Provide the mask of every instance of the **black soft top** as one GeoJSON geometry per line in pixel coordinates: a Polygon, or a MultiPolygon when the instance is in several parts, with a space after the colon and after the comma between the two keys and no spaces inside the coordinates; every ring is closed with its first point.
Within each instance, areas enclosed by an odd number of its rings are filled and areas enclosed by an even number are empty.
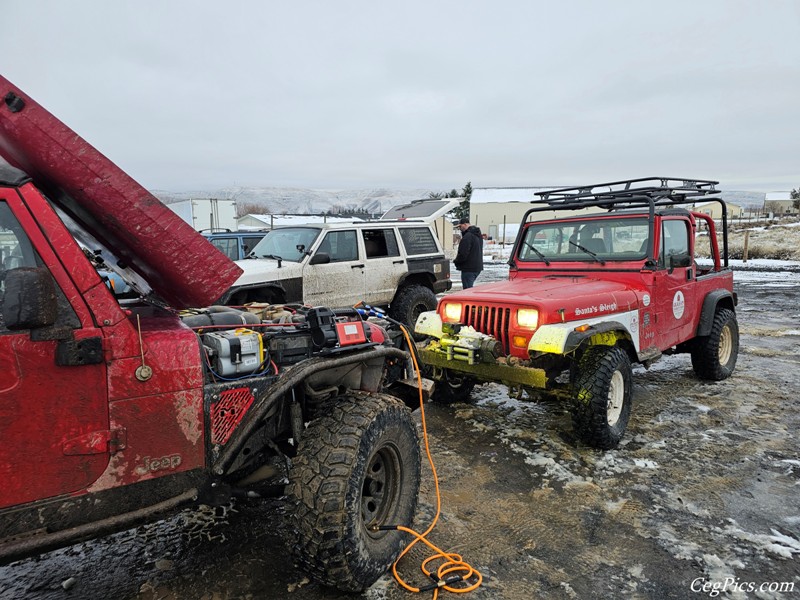
{"type": "Polygon", "coordinates": [[[31,178],[23,171],[0,161],[0,185],[10,187],[17,187],[31,180],[31,178]]]}

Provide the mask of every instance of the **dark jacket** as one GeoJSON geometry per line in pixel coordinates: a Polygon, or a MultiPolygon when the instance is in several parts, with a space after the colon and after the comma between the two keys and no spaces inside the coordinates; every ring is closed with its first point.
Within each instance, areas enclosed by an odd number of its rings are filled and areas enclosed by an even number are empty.
{"type": "Polygon", "coordinates": [[[480,229],[476,226],[471,226],[463,232],[461,240],[459,244],[457,254],[453,262],[456,268],[461,271],[472,272],[481,272],[483,269],[483,253],[482,249],[483,239],[480,229]]]}

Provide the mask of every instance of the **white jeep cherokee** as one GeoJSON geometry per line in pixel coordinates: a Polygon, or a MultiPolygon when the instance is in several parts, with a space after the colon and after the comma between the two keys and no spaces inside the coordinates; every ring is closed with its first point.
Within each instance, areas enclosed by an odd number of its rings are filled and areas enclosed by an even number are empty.
{"type": "Polygon", "coordinates": [[[435,225],[449,227],[449,220],[438,224],[436,219],[455,207],[461,199],[418,201],[392,209],[377,221],[311,224],[274,228],[254,248],[250,257],[236,262],[245,271],[220,300],[222,304],[241,305],[251,302],[263,302],[272,304],[301,303],[332,307],[352,306],[362,301],[374,306],[388,307],[390,316],[412,327],[420,313],[437,308],[436,295],[451,289],[450,262],[445,256],[438,238],[435,225]]]}

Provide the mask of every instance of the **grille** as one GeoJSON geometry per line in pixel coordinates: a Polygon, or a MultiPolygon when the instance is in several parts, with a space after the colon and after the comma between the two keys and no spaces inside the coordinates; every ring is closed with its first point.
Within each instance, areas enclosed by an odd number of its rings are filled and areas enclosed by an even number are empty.
{"type": "Polygon", "coordinates": [[[221,392],[219,401],[212,405],[210,413],[211,425],[211,444],[226,444],[235,429],[254,400],[252,393],[248,388],[240,388],[221,392]]]}
{"type": "Polygon", "coordinates": [[[502,344],[503,354],[509,354],[509,325],[511,309],[507,308],[481,305],[473,305],[467,304],[465,307],[465,324],[470,325],[478,331],[495,337],[502,344]]]}

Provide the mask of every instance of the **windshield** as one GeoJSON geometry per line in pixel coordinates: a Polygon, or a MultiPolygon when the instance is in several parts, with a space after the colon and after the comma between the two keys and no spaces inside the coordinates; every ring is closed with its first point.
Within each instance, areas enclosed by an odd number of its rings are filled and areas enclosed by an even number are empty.
{"type": "Polygon", "coordinates": [[[611,218],[599,219],[595,217],[591,219],[534,223],[526,229],[519,250],[519,260],[525,262],[571,261],[590,262],[621,261],[643,259],[646,255],[649,226],[646,217],[611,218]]]}
{"type": "Polygon", "coordinates": [[[256,258],[279,258],[283,260],[294,262],[300,262],[309,250],[321,231],[319,228],[303,227],[287,227],[270,230],[265,236],[253,249],[253,253],[256,258]]]}

